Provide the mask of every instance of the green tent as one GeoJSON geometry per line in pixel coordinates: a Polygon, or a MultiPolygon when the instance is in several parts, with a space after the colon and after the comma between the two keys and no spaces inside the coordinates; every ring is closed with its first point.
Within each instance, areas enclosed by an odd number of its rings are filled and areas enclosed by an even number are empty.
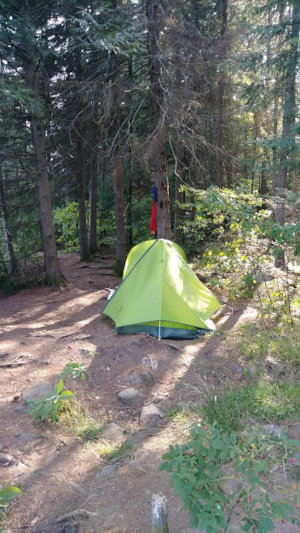
{"type": "Polygon", "coordinates": [[[130,334],[142,332],[148,333],[159,338],[196,338],[200,335],[216,329],[210,317],[221,305],[212,293],[199,280],[187,264],[185,255],[181,247],[170,241],[163,239],[145,241],[137,245],[130,251],[124,268],[123,279],[119,287],[107,304],[103,312],[115,322],[119,334],[130,334]]]}

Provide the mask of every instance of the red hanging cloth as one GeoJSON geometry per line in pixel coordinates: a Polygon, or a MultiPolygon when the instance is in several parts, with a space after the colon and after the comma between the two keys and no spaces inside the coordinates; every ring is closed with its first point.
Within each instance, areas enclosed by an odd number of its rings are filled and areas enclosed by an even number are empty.
{"type": "Polygon", "coordinates": [[[157,226],[157,221],[156,216],[157,212],[156,203],[154,200],[152,203],[152,210],[150,226],[150,233],[151,235],[155,235],[156,234],[157,226]]]}

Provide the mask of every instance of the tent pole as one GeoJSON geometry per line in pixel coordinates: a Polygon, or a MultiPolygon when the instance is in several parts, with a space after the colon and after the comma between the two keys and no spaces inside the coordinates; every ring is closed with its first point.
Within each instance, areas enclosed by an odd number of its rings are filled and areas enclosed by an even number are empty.
{"type": "Polygon", "coordinates": [[[159,326],[158,339],[160,342],[161,338],[161,320],[159,320],[159,326]]]}

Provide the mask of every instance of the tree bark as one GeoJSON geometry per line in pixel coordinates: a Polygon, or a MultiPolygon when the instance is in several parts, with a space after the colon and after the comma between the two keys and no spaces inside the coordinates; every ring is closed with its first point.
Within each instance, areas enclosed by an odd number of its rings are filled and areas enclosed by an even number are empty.
{"type": "Polygon", "coordinates": [[[278,194],[280,195],[282,190],[286,188],[288,160],[292,153],[294,137],[291,133],[291,129],[295,122],[296,112],[295,83],[298,59],[298,47],[300,24],[300,7],[299,0],[294,0],[293,4],[292,27],[290,38],[290,55],[288,63],[288,69],[286,74],[285,91],[285,99],[283,109],[282,138],[282,146],[280,152],[280,165],[277,182],[278,194]]]}
{"type": "Polygon", "coordinates": [[[0,206],[2,210],[2,222],[3,226],[4,238],[6,245],[8,258],[8,262],[9,266],[7,270],[10,275],[16,270],[17,266],[17,262],[16,257],[14,251],[13,243],[10,229],[9,220],[9,216],[7,206],[5,187],[5,171],[1,168],[0,175],[0,206]]]}
{"type": "MultiPolygon", "coordinates": [[[[275,214],[276,222],[283,227],[285,223],[285,192],[287,177],[287,170],[290,156],[295,157],[294,152],[294,144],[295,140],[292,132],[292,128],[295,123],[296,111],[295,84],[298,60],[298,47],[300,24],[300,7],[299,0],[294,0],[293,4],[292,19],[292,27],[289,40],[290,42],[290,51],[288,64],[288,68],[286,73],[285,94],[285,99],[283,109],[282,138],[282,146],[280,152],[280,166],[277,181],[277,193],[279,198],[277,204],[275,214]]],[[[275,261],[275,267],[283,267],[285,262],[284,253],[281,252],[275,261]]]]}
{"type": "Polygon", "coordinates": [[[79,218],[79,231],[80,253],[80,258],[83,262],[89,259],[88,242],[87,235],[86,212],[86,159],[85,146],[84,139],[80,136],[77,141],[77,148],[78,170],[78,196],[79,218]]]}
{"type": "Polygon", "coordinates": [[[34,96],[35,101],[35,105],[30,118],[34,150],[35,152],[38,183],[39,210],[44,254],[44,258],[46,274],[46,281],[50,284],[60,284],[64,282],[64,278],[59,264],[52,217],[52,213],[50,189],[48,175],[48,168],[46,154],[44,121],[41,115],[40,109],[41,105],[39,87],[38,65],[35,59],[32,47],[29,43],[24,46],[26,57],[23,61],[23,66],[26,85],[30,88],[34,96]]]}
{"type": "Polygon", "coordinates": [[[91,169],[90,174],[89,197],[89,221],[88,244],[88,248],[89,254],[95,254],[97,250],[97,186],[98,182],[99,160],[98,151],[99,149],[98,144],[98,140],[97,127],[95,124],[94,129],[94,133],[92,141],[92,148],[91,169]]]}
{"type": "MultiPolygon", "coordinates": [[[[218,112],[217,125],[216,160],[216,183],[218,187],[224,186],[223,179],[224,168],[223,163],[223,138],[224,116],[224,104],[225,84],[226,74],[221,70],[219,74],[219,77],[217,89],[217,106],[218,112]]],[[[228,0],[222,0],[222,23],[220,35],[220,61],[224,61],[227,56],[227,45],[225,40],[225,36],[227,28],[228,4],[228,0]]]]}
{"type": "Polygon", "coordinates": [[[164,99],[162,83],[162,65],[161,65],[159,44],[160,30],[163,24],[164,16],[163,6],[161,0],[146,0],[146,12],[148,24],[148,51],[150,75],[150,93],[152,128],[152,141],[151,152],[153,177],[157,192],[157,238],[171,239],[170,203],[169,194],[169,184],[167,172],[165,145],[164,111],[163,112],[164,99]]]}

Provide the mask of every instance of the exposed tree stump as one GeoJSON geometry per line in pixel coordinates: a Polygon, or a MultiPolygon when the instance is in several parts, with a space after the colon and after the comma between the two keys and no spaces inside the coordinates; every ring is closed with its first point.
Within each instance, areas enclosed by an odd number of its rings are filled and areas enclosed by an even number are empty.
{"type": "Polygon", "coordinates": [[[169,533],[168,521],[167,502],[166,497],[160,494],[154,494],[152,497],[152,533],[169,533]]]}

